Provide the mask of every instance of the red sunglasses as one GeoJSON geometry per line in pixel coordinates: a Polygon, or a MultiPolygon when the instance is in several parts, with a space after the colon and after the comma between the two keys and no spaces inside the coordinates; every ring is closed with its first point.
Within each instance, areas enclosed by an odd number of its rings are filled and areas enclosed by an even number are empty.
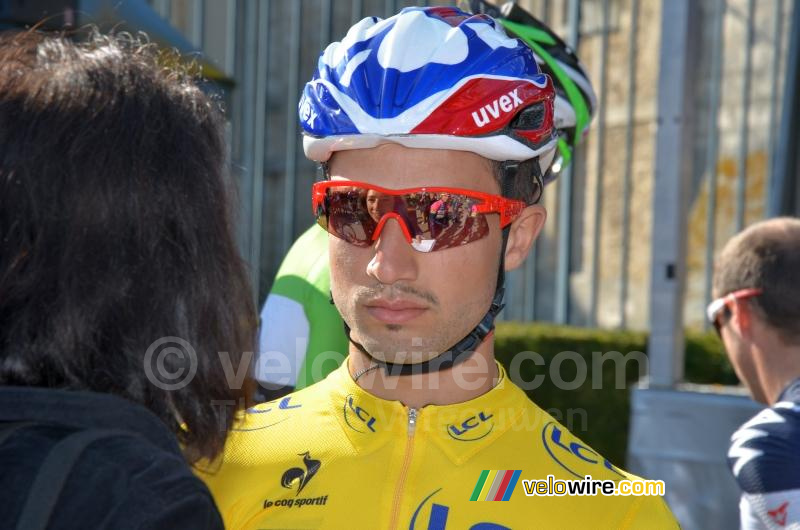
{"type": "Polygon", "coordinates": [[[460,246],[485,237],[490,232],[486,214],[499,213],[501,229],[515,220],[526,206],[524,202],[486,193],[450,187],[424,187],[400,190],[392,190],[360,182],[348,181],[324,181],[315,183],[312,187],[312,205],[318,224],[331,234],[357,246],[368,247],[377,239],[388,220],[392,218],[398,222],[408,242],[418,251],[428,252],[460,246]]]}
{"type": "Polygon", "coordinates": [[[730,317],[730,305],[737,300],[760,295],[763,291],[759,288],[747,288],[735,291],[714,300],[709,304],[706,310],[706,315],[708,320],[713,326],[719,336],[721,337],[721,329],[724,324],[722,321],[721,316],[726,319],[730,317]]]}

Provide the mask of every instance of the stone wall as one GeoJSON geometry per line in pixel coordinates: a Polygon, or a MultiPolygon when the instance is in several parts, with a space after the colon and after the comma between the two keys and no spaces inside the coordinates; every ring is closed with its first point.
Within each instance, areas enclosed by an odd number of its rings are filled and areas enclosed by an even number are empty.
{"type": "MultiPolygon", "coordinates": [[[[598,176],[602,179],[601,223],[599,252],[598,325],[611,328],[620,325],[623,230],[623,187],[627,118],[631,16],[631,0],[611,0],[605,102],[606,122],[602,168],[598,169],[599,124],[596,116],[575,168],[574,229],[577,246],[573,255],[570,322],[585,325],[589,311],[595,210],[594,205],[598,176]]],[[[741,147],[740,125],[743,112],[742,88],[746,47],[746,0],[728,0],[723,22],[723,60],[719,111],[716,130],[709,130],[712,30],[714,0],[698,1],[697,70],[692,116],[695,126],[692,184],[689,198],[688,271],[685,318],[688,325],[702,326],[706,261],[708,194],[706,163],[711,135],[718,134],[715,249],[719,249],[735,231],[736,191],[741,147]]],[[[632,127],[633,139],[628,267],[628,296],[624,308],[628,326],[644,330],[648,325],[653,189],[660,45],[661,41],[660,1],[640,0],[635,55],[636,95],[632,127]]],[[[753,20],[755,35],[753,47],[746,169],[746,225],[764,217],[767,194],[769,116],[773,98],[779,107],[792,2],[784,2],[782,38],[776,51],[774,40],[775,0],[757,2],[753,20]],[[773,54],[778,53],[782,59],[777,86],[772,83],[773,54]]],[[[600,97],[602,24],[600,0],[583,1],[579,55],[587,67],[600,97]]],[[[540,16],[549,16],[548,24],[566,36],[566,1],[531,1],[519,3],[540,16]]],[[[553,283],[555,260],[538,267],[537,285],[553,283]]],[[[556,203],[548,202],[550,224],[543,237],[555,238],[556,203]]],[[[537,319],[547,319],[552,313],[552,301],[537,300],[537,319]]],[[[550,256],[555,250],[551,243],[541,242],[550,256]]]]}

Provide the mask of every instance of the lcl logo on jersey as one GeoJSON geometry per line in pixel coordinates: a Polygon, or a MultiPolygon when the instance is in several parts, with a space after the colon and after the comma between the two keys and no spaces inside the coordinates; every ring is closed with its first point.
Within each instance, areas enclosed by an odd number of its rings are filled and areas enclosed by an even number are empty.
{"type": "MultiPolygon", "coordinates": [[[[448,527],[448,520],[456,508],[434,502],[432,498],[443,489],[439,488],[425,497],[415,510],[409,525],[409,530],[448,530],[448,528],[456,528],[453,523],[448,527]]],[[[491,522],[476,522],[468,526],[469,530],[510,530],[509,528],[500,524],[491,522]]],[[[462,525],[458,528],[464,528],[462,525]]]]}
{"type": "Polygon", "coordinates": [[[575,470],[576,464],[582,463],[592,465],[601,465],[621,477],[625,478],[610,462],[588,447],[576,441],[569,441],[564,437],[561,428],[554,422],[548,422],[542,430],[542,442],[549,455],[562,467],[578,478],[582,478],[587,474],[575,470]]]}
{"type": "MultiPolygon", "coordinates": [[[[256,415],[269,414],[277,410],[289,410],[303,407],[301,404],[291,404],[292,396],[284,397],[278,404],[276,409],[274,406],[267,407],[267,405],[273,405],[274,401],[264,404],[260,404],[245,410],[248,415],[256,415]]],[[[266,429],[288,420],[290,418],[283,414],[278,414],[277,418],[272,421],[268,420],[260,420],[255,426],[249,427],[233,427],[234,431],[244,432],[261,430],[266,429]]],[[[266,417],[273,418],[273,416],[264,416],[266,417]]]]}
{"type": "Polygon", "coordinates": [[[493,430],[494,424],[492,420],[494,414],[488,414],[483,411],[478,414],[467,418],[457,424],[451,424],[447,426],[448,435],[452,438],[459,441],[474,441],[479,440],[485,437],[493,430]]]}
{"type": "Polygon", "coordinates": [[[372,432],[376,432],[376,427],[377,419],[364,409],[356,404],[355,405],[353,395],[347,395],[343,408],[343,413],[346,424],[351,428],[357,432],[366,433],[367,429],[372,432]]]}
{"type": "MultiPolygon", "coordinates": [[[[275,409],[272,407],[266,407],[266,405],[270,405],[275,402],[270,402],[261,405],[257,405],[246,410],[247,414],[262,414],[269,413],[275,409]]],[[[282,399],[278,404],[277,409],[280,410],[287,410],[299,408],[303,407],[301,404],[291,404],[292,396],[289,396],[282,399]]]]}

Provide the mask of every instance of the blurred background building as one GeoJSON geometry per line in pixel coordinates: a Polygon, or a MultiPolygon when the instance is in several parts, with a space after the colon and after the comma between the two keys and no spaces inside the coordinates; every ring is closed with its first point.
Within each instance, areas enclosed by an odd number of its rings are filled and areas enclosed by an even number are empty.
{"type": "MultiPolygon", "coordinates": [[[[798,158],[800,15],[793,0],[521,0],[517,2],[556,30],[576,49],[591,74],[601,107],[572,167],[544,195],[550,219],[525,268],[508,276],[506,319],[650,331],[650,388],[670,390],[681,389],[684,327],[706,327],[702,311],[710,299],[711,268],[715,252],[739,229],[766,216],[800,213],[798,158]]],[[[252,271],[255,299],[262,304],[279,264],[295,237],[312,223],[309,190],[317,168],[303,156],[296,109],[303,83],[312,76],[320,50],[366,15],[388,16],[408,5],[452,5],[449,1],[339,0],[0,0],[0,27],[100,25],[101,29],[145,31],[155,42],[178,49],[197,61],[211,80],[207,88],[220,94],[226,107],[231,161],[240,184],[239,242],[252,271]]],[[[704,480],[691,467],[715,459],[712,483],[722,480],[722,463],[706,453],[750,407],[737,401],[694,402],[689,392],[635,398],[631,460],[639,470],[662,474],[679,459],[683,475],[672,483],[685,489],[669,500],[687,528],[727,528],[731,519],[719,519],[723,509],[735,514],[736,503],[712,512],[718,498],[694,495],[685,480],[704,480]],[[659,449],[671,429],[690,429],[694,426],[707,431],[671,457],[659,449]],[[651,421],[691,408],[698,414],[660,428],[651,421]],[[676,509],[676,503],[706,503],[696,508],[676,509]],[[716,428],[703,414],[724,418],[716,428]]],[[[731,495],[729,484],[717,486],[731,495]]]]}

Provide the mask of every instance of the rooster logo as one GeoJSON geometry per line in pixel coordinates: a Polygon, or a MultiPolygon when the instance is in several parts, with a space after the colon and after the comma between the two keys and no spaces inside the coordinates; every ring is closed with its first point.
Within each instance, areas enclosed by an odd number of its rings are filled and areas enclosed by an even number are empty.
{"type": "Polygon", "coordinates": [[[284,473],[281,479],[281,485],[285,488],[289,489],[293,488],[295,482],[299,481],[299,486],[296,493],[297,496],[303,490],[305,486],[317,472],[321,465],[320,461],[311,458],[309,452],[297,455],[303,457],[303,462],[305,466],[305,470],[299,467],[295,467],[288,470],[284,473]]]}

